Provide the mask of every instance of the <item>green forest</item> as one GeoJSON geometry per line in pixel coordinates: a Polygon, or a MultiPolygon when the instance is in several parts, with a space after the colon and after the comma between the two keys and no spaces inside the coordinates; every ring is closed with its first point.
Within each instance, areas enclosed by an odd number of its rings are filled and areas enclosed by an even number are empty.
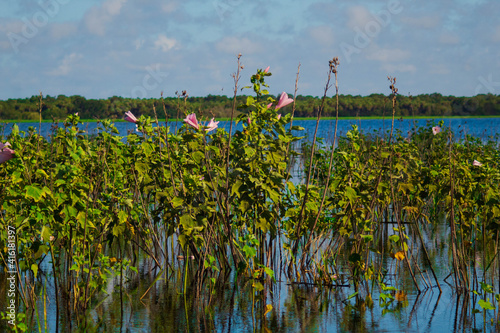
{"type": "MultiPolygon", "coordinates": [[[[68,115],[78,112],[81,119],[121,119],[126,111],[131,111],[135,116],[146,115],[153,117],[155,108],[158,118],[165,118],[165,112],[169,119],[183,117],[185,113],[196,112],[199,116],[222,118],[229,117],[232,105],[232,97],[209,95],[205,97],[169,97],[162,99],[136,99],[113,96],[107,99],[88,99],[77,95],[69,97],[62,95],[56,97],[48,96],[43,97],[41,105],[42,120],[62,120],[68,115]]],[[[500,115],[500,95],[486,94],[467,97],[444,96],[438,93],[413,96],[398,95],[396,116],[493,116],[500,115]]],[[[382,94],[374,94],[367,96],[339,95],[339,117],[371,117],[392,115],[392,102],[389,97],[382,94]]],[[[10,99],[0,101],[0,120],[38,120],[40,111],[40,96],[34,96],[23,99],[10,99]]],[[[312,117],[316,116],[321,104],[321,98],[312,96],[300,96],[296,96],[295,117],[312,117]]],[[[335,116],[336,96],[326,97],[322,117],[335,116]]],[[[238,105],[245,102],[247,96],[238,96],[238,105]]],[[[282,113],[289,113],[292,109],[291,105],[284,109],[282,113]]]]}

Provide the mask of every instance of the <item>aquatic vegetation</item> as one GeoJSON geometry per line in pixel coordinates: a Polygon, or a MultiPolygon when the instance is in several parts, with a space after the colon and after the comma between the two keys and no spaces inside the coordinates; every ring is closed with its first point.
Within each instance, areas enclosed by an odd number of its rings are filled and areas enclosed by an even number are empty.
{"type": "Polygon", "coordinates": [[[196,114],[192,113],[194,114],[190,114],[184,119],[184,123],[185,122],[189,125],[196,129],[199,129],[199,125],[197,120],[196,118],[196,114]]]}
{"type": "Polygon", "coordinates": [[[278,102],[276,106],[276,110],[281,108],[287,105],[288,105],[293,102],[293,99],[289,98],[286,92],[282,92],[282,93],[278,102]]]}
{"type": "MultiPolygon", "coordinates": [[[[252,94],[240,105],[233,104],[234,123],[242,126],[237,130],[219,128],[215,118],[207,119],[192,110],[184,110],[184,124],[177,130],[159,124],[159,119],[125,113],[125,119],[136,124],[140,131],[121,138],[110,120],[101,121],[97,135],[90,137],[81,129],[79,115],[69,115],[62,128],[55,128],[49,138],[41,137],[33,127],[26,134],[15,127],[5,143],[0,147],[9,157],[0,159],[1,248],[6,247],[8,226],[15,228],[20,296],[25,310],[34,310],[41,277],[49,275],[57,293],[62,295],[57,308],[69,309],[76,314],[84,314],[104,294],[110,279],[120,278],[120,289],[137,271],[138,257],[162,271],[157,278],[170,279],[175,273],[183,277],[180,292],[185,298],[214,293],[219,279],[232,273],[252,286],[252,306],[261,309],[264,317],[274,310],[261,294],[279,278],[297,284],[310,284],[319,288],[352,286],[354,293],[344,301],[350,306],[359,308],[373,305],[372,293],[378,293],[380,306],[390,312],[407,305],[406,285],[398,284],[398,276],[410,276],[417,291],[442,287],[434,271],[446,269],[450,274],[452,287],[461,293],[478,292],[483,298],[479,305],[498,314],[494,274],[500,267],[498,256],[500,228],[500,150],[497,142],[484,143],[476,138],[454,139],[454,133],[442,123],[413,128],[410,141],[393,128],[379,137],[364,133],[355,126],[344,136],[338,137],[335,128],[333,144],[327,147],[316,135],[299,150],[295,144],[303,137],[292,134],[303,129],[293,125],[295,99],[283,92],[277,102],[269,93],[265,78],[271,75],[268,68],[255,72],[250,78],[252,94]],[[450,249],[447,267],[438,267],[434,260],[435,242],[425,231],[439,221],[446,223],[450,249]],[[291,171],[298,162],[304,176],[301,180],[291,171]],[[293,108],[291,113],[276,113],[287,106],[293,108]],[[491,285],[480,294],[478,286],[491,285]]],[[[335,82],[338,109],[338,58],[330,61],[324,101],[332,78],[335,82]]],[[[395,78],[390,78],[394,119],[398,93],[395,78]]],[[[241,67],[238,61],[238,71],[234,74],[236,96],[241,67]]],[[[318,109],[317,122],[321,117],[323,103],[318,109]]],[[[208,297],[206,307],[214,305],[208,297]]]]}
{"type": "Polygon", "coordinates": [[[4,144],[0,142],[0,163],[3,163],[9,160],[14,157],[15,153],[15,151],[7,147],[10,147],[10,143],[8,142],[7,142],[4,144]]]}
{"type": "MultiPolygon", "coordinates": [[[[137,123],[137,118],[131,113],[133,112],[128,111],[125,113],[125,117],[124,119],[129,122],[136,123],[137,123]]],[[[78,115],[77,113],[74,115],[78,115]]]]}

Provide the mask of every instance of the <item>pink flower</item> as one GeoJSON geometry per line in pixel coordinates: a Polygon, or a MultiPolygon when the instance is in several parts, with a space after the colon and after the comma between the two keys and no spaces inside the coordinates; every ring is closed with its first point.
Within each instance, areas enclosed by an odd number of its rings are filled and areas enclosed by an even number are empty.
{"type": "Polygon", "coordinates": [[[248,123],[249,126],[251,124],[251,120],[249,117],[247,121],[248,123]]]}
{"type": "Polygon", "coordinates": [[[214,118],[212,118],[208,124],[206,129],[204,130],[208,132],[213,130],[217,128],[218,126],[219,121],[214,121],[214,118]]]}
{"type": "Polygon", "coordinates": [[[483,165],[482,163],[476,160],[474,160],[472,165],[474,166],[478,166],[479,167],[483,165]]]}
{"type": "Polygon", "coordinates": [[[270,68],[270,66],[268,66],[264,71],[264,73],[268,73],[268,72],[270,68]]]}
{"type": "Polygon", "coordinates": [[[125,120],[129,122],[135,123],[137,122],[137,118],[130,112],[132,111],[127,111],[125,114],[125,120]]]}
{"type": "Polygon", "coordinates": [[[7,142],[4,144],[0,142],[0,163],[3,163],[9,160],[14,157],[15,151],[7,147],[11,144],[7,142]]]}
{"type": "Polygon", "coordinates": [[[293,102],[293,99],[289,98],[285,91],[281,95],[277,105],[276,108],[277,109],[281,108],[293,102]]]}
{"type": "Polygon", "coordinates": [[[196,129],[199,129],[199,125],[197,119],[196,120],[196,116],[193,112],[193,114],[188,115],[184,121],[185,122],[196,129]]]}
{"type": "Polygon", "coordinates": [[[439,134],[437,133],[441,132],[441,128],[438,126],[434,126],[436,127],[432,127],[432,131],[434,135],[439,134]]]}
{"type": "Polygon", "coordinates": [[[281,114],[278,114],[277,119],[280,120],[281,116],[281,114]]]}
{"type": "Polygon", "coordinates": [[[267,106],[268,109],[272,107],[273,103],[269,103],[267,106]]]}

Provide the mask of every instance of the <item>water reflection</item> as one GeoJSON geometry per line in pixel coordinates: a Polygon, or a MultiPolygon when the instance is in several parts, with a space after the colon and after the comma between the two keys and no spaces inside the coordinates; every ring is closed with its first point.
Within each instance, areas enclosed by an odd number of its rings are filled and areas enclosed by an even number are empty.
{"type": "MultiPolygon", "coordinates": [[[[382,307],[380,293],[349,298],[353,292],[352,288],[318,288],[314,286],[291,284],[279,282],[271,286],[266,285],[265,292],[254,293],[251,281],[229,275],[219,280],[213,294],[206,292],[197,295],[196,286],[190,286],[186,294],[182,293],[183,286],[182,275],[174,272],[155,281],[155,272],[148,274],[146,268],[140,275],[130,280],[124,277],[123,282],[124,288],[120,288],[120,278],[114,278],[108,286],[109,295],[94,302],[84,321],[77,327],[75,319],[65,311],[61,311],[59,321],[59,332],[272,332],[444,332],[477,330],[495,332],[496,327],[491,322],[494,312],[473,314],[471,309],[478,308],[478,298],[465,294],[457,294],[447,285],[440,294],[436,288],[429,288],[420,294],[411,289],[393,294],[395,300],[382,307]],[[272,310],[264,316],[267,304],[272,305],[272,310]]],[[[47,312],[49,331],[55,332],[55,309],[52,297],[47,312]]],[[[0,286],[5,289],[5,275],[2,275],[0,286]]],[[[48,286],[49,296],[54,297],[53,290],[48,286]]],[[[43,303],[39,300],[38,308],[43,310],[43,303]]],[[[31,313],[35,321],[37,315],[31,313]]]]}

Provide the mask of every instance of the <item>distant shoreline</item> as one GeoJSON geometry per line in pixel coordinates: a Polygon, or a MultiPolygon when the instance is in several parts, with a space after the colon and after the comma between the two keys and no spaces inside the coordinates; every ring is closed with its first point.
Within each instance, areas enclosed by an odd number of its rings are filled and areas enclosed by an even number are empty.
{"type": "MultiPolygon", "coordinates": [[[[500,115],[490,116],[476,116],[414,116],[396,116],[395,120],[403,118],[404,119],[461,119],[484,118],[500,118],[500,115]]],[[[371,120],[392,119],[391,116],[384,117],[380,116],[370,116],[366,117],[339,117],[339,120],[371,120]]],[[[39,120],[0,120],[0,123],[39,123],[39,120]]],[[[294,120],[316,120],[318,117],[294,117],[294,120]]],[[[81,119],[80,122],[99,122],[105,119],[81,119]]],[[[322,117],[321,120],[335,120],[335,117],[322,117]]],[[[216,120],[221,121],[229,121],[230,118],[223,118],[216,118],[216,120]]],[[[43,123],[52,123],[54,120],[42,120],[43,123]]],[[[119,122],[124,122],[124,119],[115,119],[112,121],[119,122]]],[[[158,122],[165,122],[165,119],[160,119],[159,117],[158,122]]],[[[175,120],[169,118],[168,122],[174,122],[175,120]]],[[[63,122],[62,118],[59,122],[63,122]]],[[[182,122],[182,119],[177,120],[182,122]]]]}

